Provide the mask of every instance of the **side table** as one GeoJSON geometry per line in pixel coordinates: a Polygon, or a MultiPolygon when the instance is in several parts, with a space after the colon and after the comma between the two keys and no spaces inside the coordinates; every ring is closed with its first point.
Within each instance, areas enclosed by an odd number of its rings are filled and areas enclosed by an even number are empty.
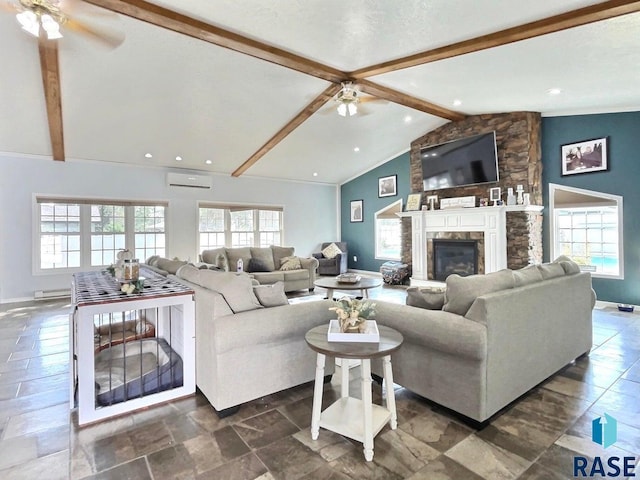
{"type": "Polygon", "coordinates": [[[320,427],[324,428],[363,443],[365,460],[372,461],[374,453],[374,438],[388,421],[392,430],[397,428],[397,419],[390,354],[399,349],[403,341],[403,336],[394,329],[379,325],[380,339],[379,343],[350,342],[328,342],[327,337],[328,325],[321,325],[310,330],[305,334],[305,339],[310,348],[317,353],[316,372],[312,412],[311,433],[313,441],[318,439],[320,427]],[[349,368],[341,368],[341,398],[321,412],[325,360],[327,356],[344,359],[357,359],[361,361],[361,378],[362,400],[349,396],[349,368]],[[384,387],[386,395],[386,407],[372,404],[370,359],[383,358],[384,387]]]}

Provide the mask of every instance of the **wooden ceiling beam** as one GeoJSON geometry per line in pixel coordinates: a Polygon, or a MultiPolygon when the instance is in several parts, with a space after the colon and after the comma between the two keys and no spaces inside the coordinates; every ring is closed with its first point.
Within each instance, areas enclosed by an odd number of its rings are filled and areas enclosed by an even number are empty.
{"type": "Polygon", "coordinates": [[[516,42],[592,23],[597,22],[640,11],[640,0],[610,0],[543,19],[463,41],[364,68],[349,73],[349,77],[357,80],[398,70],[425,64],[516,42]]]}
{"type": "Polygon", "coordinates": [[[363,92],[385,100],[418,110],[435,116],[453,121],[458,121],[464,119],[465,115],[459,112],[453,111],[426,101],[392,89],[372,82],[368,80],[362,79],[357,81],[363,92]]]}
{"type": "Polygon", "coordinates": [[[261,147],[248,159],[232,173],[232,176],[237,177],[241,175],[267,153],[322,107],[325,103],[333,98],[341,89],[341,85],[337,84],[332,84],[310,103],[261,147]]]}
{"type": "Polygon", "coordinates": [[[38,40],[38,45],[42,78],[45,98],[52,152],[53,160],[65,161],[64,144],[60,79],[58,55],[58,46],[57,41],[46,40],[41,37],[38,40]]]}
{"type": "Polygon", "coordinates": [[[88,3],[115,12],[222,47],[229,49],[313,76],[330,82],[339,83],[348,77],[345,73],[331,67],[284,50],[240,35],[168,9],[142,0],[84,0],[88,3]]]}

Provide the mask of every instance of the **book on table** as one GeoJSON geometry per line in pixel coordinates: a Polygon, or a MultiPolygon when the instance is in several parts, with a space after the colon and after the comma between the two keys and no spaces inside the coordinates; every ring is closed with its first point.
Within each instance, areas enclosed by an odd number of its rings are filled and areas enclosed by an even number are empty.
{"type": "Polygon", "coordinates": [[[350,283],[354,284],[361,280],[361,276],[354,273],[345,273],[337,276],[336,279],[339,283],[350,283]]]}

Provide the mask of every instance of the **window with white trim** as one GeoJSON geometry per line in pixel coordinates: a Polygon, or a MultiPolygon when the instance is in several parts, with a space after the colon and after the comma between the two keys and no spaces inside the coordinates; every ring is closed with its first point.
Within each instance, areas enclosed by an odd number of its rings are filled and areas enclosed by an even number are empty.
{"type": "Polygon", "coordinates": [[[593,276],[616,278],[623,278],[622,217],[622,197],[619,196],[551,184],[550,195],[552,243],[551,259],[566,255],[580,265],[581,270],[591,272],[593,276]]]}
{"type": "Polygon", "coordinates": [[[221,247],[267,247],[271,245],[281,245],[282,240],[283,210],[279,207],[244,206],[229,205],[201,204],[199,208],[199,230],[198,234],[199,242],[199,251],[221,247]]]}
{"type": "Polygon", "coordinates": [[[383,260],[401,260],[401,219],[395,214],[402,211],[402,201],[401,199],[375,212],[375,258],[383,260]]]}
{"type": "Polygon", "coordinates": [[[136,257],[142,261],[154,254],[165,256],[166,235],[165,230],[165,215],[166,205],[160,204],[139,205],[132,202],[83,199],[65,199],[38,197],[36,201],[37,207],[34,228],[38,233],[38,240],[34,242],[34,270],[41,273],[48,272],[76,271],[107,266],[116,262],[116,255],[119,250],[126,248],[135,252],[136,257]]]}

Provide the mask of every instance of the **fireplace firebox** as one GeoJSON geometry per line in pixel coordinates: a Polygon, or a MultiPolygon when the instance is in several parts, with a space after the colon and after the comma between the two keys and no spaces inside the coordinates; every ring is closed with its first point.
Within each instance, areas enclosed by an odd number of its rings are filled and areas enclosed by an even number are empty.
{"type": "Polygon", "coordinates": [[[478,255],[477,240],[437,239],[433,239],[433,275],[435,280],[444,281],[450,274],[458,274],[462,276],[466,276],[478,273],[478,255]]]}

